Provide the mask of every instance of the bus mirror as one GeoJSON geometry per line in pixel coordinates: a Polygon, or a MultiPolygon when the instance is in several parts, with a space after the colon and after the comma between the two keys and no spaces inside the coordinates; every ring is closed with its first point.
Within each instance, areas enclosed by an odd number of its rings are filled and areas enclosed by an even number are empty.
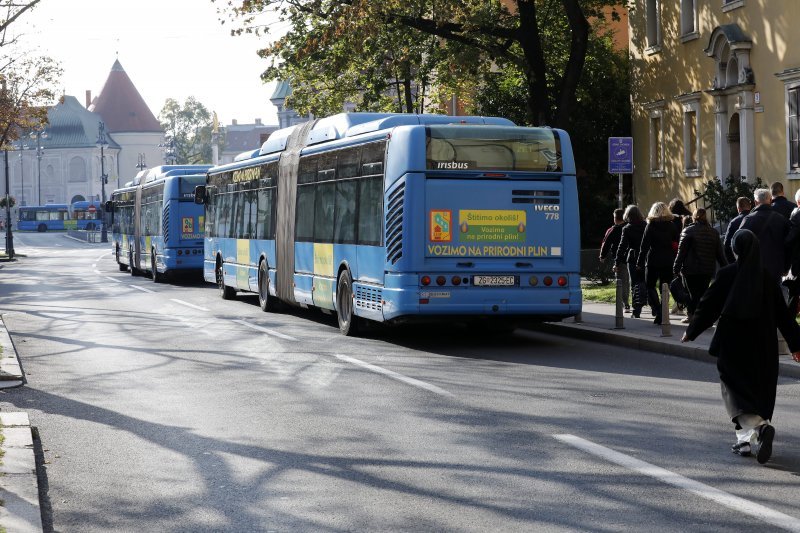
{"type": "Polygon", "coordinates": [[[201,205],[206,203],[206,186],[200,185],[195,187],[194,202],[201,205]]]}
{"type": "Polygon", "coordinates": [[[104,205],[104,211],[107,213],[109,213],[113,212],[113,202],[109,200],[110,201],[106,201],[104,205]]]}

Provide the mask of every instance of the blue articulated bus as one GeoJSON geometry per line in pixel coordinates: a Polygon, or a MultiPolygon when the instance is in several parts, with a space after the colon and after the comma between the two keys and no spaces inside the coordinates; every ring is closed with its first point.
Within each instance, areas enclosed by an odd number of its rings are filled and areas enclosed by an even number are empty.
{"type": "Polygon", "coordinates": [[[206,172],[211,165],[164,165],[138,173],[133,185],[114,191],[106,207],[112,214],[112,249],[121,272],[129,268],[132,275],[150,273],[154,282],[164,281],[167,276],[180,273],[201,272],[203,265],[203,253],[204,209],[193,201],[195,188],[206,183],[206,172]]]}
{"type": "Polygon", "coordinates": [[[62,231],[66,229],[75,229],[76,226],[70,217],[69,208],[68,204],[49,204],[42,206],[25,206],[19,207],[19,220],[17,228],[23,231],[35,231],[42,232],[58,230],[62,231]]]}
{"type": "Polygon", "coordinates": [[[347,113],[275,131],[260,149],[239,155],[235,162],[209,169],[207,186],[198,188],[195,201],[206,204],[204,279],[217,284],[222,298],[231,299],[237,291],[257,292],[263,311],[280,302],[336,312],[341,333],[355,335],[363,321],[394,322],[428,319],[453,319],[509,328],[520,319],[554,320],[575,315],[581,311],[579,223],[576,172],[569,135],[558,129],[518,127],[503,118],[397,114],[347,113]]]}
{"type": "Polygon", "coordinates": [[[100,229],[103,222],[103,207],[100,201],[76,201],[70,207],[70,218],[75,221],[75,228],[81,230],[86,230],[91,231],[100,229]]]}

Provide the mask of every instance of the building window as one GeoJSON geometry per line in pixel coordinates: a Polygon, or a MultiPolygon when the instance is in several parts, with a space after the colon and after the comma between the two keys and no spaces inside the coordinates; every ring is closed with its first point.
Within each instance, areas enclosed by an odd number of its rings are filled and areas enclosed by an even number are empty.
{"type": "Polygon", "coordinates": [[[697,13],[696,0],[681,0],[681,42],[687,42],[699,38],[699,34],[697,26],[697,13]]]}
{"type": "Polygon", "coordinates": [[[646,6],[647,42],[647,52],[654,53],[660,51],[661,43],[661,28],[660,5],[660,0],[646,0],[647,2],[646,6]]]}
{"type": "Polygon", "coordinates": [[[683,168],[685,177],[698,177],[702,175],[701,167],[702,163],[700,121],[700,103],[701,93],[697,92],[679,96],[677,99],[683,106],[683,168]]]}
{"type": "Polygon", "coordinates": [[[775,75],[784,83],[786,127],[786,158],[787,176],[791,178],[797,178],[800,173],[800,67],[786,70],[775,75]]]}
{"type": "Polygon", "coordinates": [[[744,6],[745,4],[745,0],[723,0],[722,8],[723,12],[727,12],[744,6]]]}
{"type": "Polygon", "coordinates": [[[662,177],[665,175],[664,168],[665,149],[664,144],[664,116],[665,102],[662,100],[645,105],[649,118],[649,173],[651,177],[662,177]]]}

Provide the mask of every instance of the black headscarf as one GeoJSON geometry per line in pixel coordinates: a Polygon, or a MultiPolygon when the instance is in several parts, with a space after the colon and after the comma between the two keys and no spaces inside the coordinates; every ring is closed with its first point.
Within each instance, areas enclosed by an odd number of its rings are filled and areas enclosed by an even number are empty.
{"type": "Polygon", "coordinates": [[[722,310],[722,314],[740,320],[746,320],[755,319],[763,313],[765,274],[761,259],[759,240],[754,233],[746,229],[739,229],[734,233],[731,246],[736,258],[738,269],[733,285],[722,310]]]}

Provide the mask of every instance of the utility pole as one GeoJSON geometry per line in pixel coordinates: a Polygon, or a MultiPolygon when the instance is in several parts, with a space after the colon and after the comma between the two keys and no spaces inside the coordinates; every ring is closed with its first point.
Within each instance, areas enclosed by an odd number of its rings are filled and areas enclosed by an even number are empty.
{"type": "Polygon", "coordinates": [[[106,200],[105,185],[107,178],[104,168],[104,150],[108,145],[105,133],[104,123],[100,121],[99,125],[98,138],[96,144],[100,148],[101,182],[101,199],[102,197],[101,211],[103,214],[103,220],[101,226],[101,243],[107,243],[108,241],[105,214],[105,204],[106,200]]]}
{"type": "Polygon", "coordinates": [[[13,234],[11,226],[10,203],[10,199],[9,188],[10,190],[9,175],[8,150],[6,146],[4,152],[5,156],[4,160],[5,180],[5,199],[6,203],[5,207],[6,213],[6,236],[5,251],[9,259],[13,259],[14,255],[13,234]]]}

